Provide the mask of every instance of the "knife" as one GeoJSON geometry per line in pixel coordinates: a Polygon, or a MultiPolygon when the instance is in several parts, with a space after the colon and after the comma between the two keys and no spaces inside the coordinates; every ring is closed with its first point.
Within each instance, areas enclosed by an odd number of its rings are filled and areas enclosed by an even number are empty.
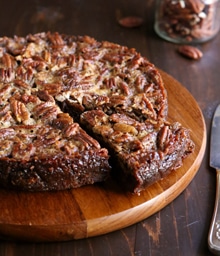
{"type": "Polygon", "coordinates": [[[220,255],[220,104],[219,104],[216,109],[213,117],[212,124],[211,132],[210,145],[210,166],[216,169],[216,194],[214,210],[208,237],[208,245],[211,252],[216,255],[220,255]]]}

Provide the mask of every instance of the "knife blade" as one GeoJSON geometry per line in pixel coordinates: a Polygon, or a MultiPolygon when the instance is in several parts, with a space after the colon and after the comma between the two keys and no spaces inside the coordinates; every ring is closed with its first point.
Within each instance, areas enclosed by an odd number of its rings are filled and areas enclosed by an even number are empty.
{"type": "Polygon", "coordinates": [[[216,109],[213,117],[211,130],[210,147],[210,166],[215,169],[216,169],[216,190],[215,203],[213,215],[212,219],[208,236],[208,243],[209,249],[212,253],[216,255],[220,255],[220,104],[219,104],[216,109]]]}

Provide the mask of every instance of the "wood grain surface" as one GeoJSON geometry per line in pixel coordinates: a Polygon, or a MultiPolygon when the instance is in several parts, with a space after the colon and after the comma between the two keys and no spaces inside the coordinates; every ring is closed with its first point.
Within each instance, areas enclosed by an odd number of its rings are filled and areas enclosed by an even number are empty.
{"type": "Polygon", "coordinates": [[[98,184],[91,186],[86,186],[78,189],[56,192],[31,193],[0,190],[0,200],[1,204],[0,219],[0,235],[2,239],[12,239],[34,241],[63,241],[96,236],[120,229],[138,222],[154,214],[174,200],[188,185],[191,182],[198,170],[202,161],[205,150],[206,142],[206,130],[203,116],[198,105],[192,95],[176,80],[165,72],[161,71],[168,93],[169,109],[169,120],[174,121],[178,121],[191,130],[191,136],[196,145],[194,153],[184,161],[184,165],[179,169],[172,173],[162,180],[154,184],[142,192],[140,196],[125,192],[112,179],[104,184],[98,184]]]}

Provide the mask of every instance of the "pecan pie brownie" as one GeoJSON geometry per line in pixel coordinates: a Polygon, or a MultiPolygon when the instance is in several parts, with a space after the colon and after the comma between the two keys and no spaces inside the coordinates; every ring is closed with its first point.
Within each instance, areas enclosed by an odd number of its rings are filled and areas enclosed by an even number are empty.
{"type": "Polygon", "coordinates": [[[167,122],[162,123],[162,124],[149,121],[139,122],[125,114],[117,113],[109,115],[100,110],[85,111],[81,116],[81,123],[85,125],[94,134],[98,140],[103,142],[108,148],[114,158],[111,164],[116,168],[113,168],[113,175],[130,191],[137,193],[154,182],[159,180],[173,170],[176,169],[182,165],[182,160],[192,152],[194,145],[190,139],[188,130],[183,127],[177,122],[171,124],[167,122]]]}
{"type": "Polygon", "coordinates": [[[167,95],[160,74],[152,64],[133,49],[109,42],[99,42],[89,36],[71,36],[48,32],[31,35],[24,37],[0,37],[0,185],[4,187],[33,191],[58,190],[73,188],[106,180],[111,173],[127,186],[129,190],[138,193],[147,186],[182,165],[182,160],[192,152],[194,145],[189,136],[189,131],[177,123],[171,124],[167,123],[167,95]]]}

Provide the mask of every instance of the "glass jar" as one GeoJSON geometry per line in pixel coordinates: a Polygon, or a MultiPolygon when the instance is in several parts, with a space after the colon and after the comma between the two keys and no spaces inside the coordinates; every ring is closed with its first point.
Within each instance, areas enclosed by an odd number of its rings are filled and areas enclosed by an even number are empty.
{"type": "Polygon", "coordinates": [[[157,34],[164,39],[176,43],[198,43],[207,41],[211,39],[218,33],[220,25],[219,16],[219,0],[157,0],[156,12],[155,19],[155,25],[154,27],[157,34]]]}

